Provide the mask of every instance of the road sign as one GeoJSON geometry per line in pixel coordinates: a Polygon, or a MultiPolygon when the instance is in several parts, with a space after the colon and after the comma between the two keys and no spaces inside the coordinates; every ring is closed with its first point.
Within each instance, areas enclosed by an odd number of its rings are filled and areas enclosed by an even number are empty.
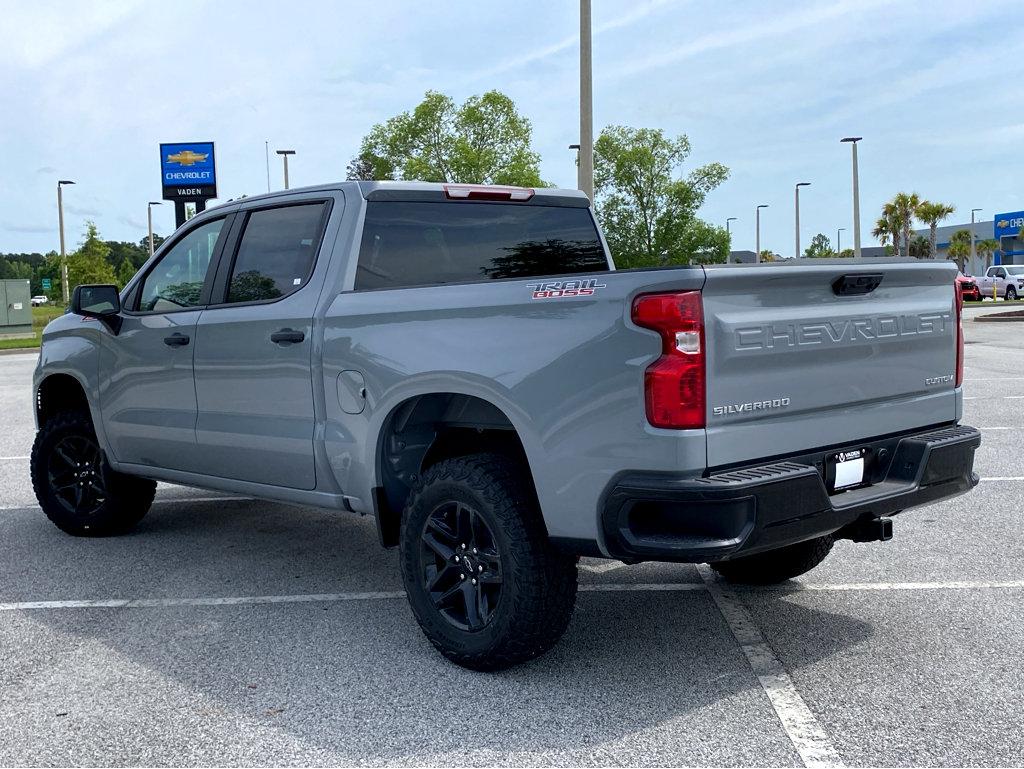
{"type": "Polygon", "coordinates": [[[46,291],[50,290],[52,286],[51,279],[47,278],[43,278],[41,281],[42,290],[46,291]]]}

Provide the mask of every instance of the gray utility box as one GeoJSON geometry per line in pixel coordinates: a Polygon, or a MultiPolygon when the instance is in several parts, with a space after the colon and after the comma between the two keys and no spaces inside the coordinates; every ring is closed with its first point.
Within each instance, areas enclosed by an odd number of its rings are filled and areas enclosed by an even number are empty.
{"type": "Polygon", "coordinates": [[[26,279],[0,280],[0,337],[7,336],[32,334],[32,315],[30,281],[26,279]]]}

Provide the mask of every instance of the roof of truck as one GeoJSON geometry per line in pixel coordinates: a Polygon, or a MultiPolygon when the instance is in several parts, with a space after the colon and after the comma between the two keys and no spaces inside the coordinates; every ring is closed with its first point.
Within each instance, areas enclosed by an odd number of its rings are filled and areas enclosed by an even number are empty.
{"type": "Polygon", "coordinates": [[[343,181],[277,191],[235,199],[211,208],[218,208],[223,205],[277,198],[291,195],[335,191],[355,185],[366,200],[412,201],[417,200],[480,200],[476,193],[487,194],[500,191],[529,191],[529,197],[524,200],[508,199],[512,202],[540,205],[559,205],[573,207],[590,207],[590,201],[584,193],[578,190],[544,187],[526,188],[497,185],[475,185],[403,181],[343,181]],[[472,195],[467,198],[464,194],[468,189],[472,195]],[[450,193],[454,191],[459,192],[458,197],[450,193]]]}

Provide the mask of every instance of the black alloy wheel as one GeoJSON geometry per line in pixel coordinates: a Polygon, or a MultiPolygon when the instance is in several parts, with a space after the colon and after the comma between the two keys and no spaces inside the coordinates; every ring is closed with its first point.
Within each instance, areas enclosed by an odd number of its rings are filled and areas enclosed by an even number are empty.
{"type": "Polygon", "coordinates": [[[485,520],[471,507],[459,501],[450,501],[439,506],[430,513],[422,529],[420,553],[423,584],[435,608],[445,620],[458,629],[473,632],[483,629],[493,618],[501,598],[502,586],[501,560],[494,535],[485,520]]]}
{"type": "Polygon", "coordinates": [[[52,495],[68,512],[86,516],[96,513],[107,499],[107,493],[101,452],[96,442],[82,435],[67,435],[56,444],[47,459],[47,479],[52,495]]]}

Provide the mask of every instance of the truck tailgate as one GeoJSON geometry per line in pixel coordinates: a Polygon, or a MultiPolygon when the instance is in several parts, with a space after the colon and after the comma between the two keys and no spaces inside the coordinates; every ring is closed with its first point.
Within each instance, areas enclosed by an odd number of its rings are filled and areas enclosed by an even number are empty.
{"type": "Polygon", "coordinates": [[[954,283],[956,268],[949,262],[880,260],[870,262],[826,259],[816,262],[707,268],[703,295],[707,349],[707,463],[712,468],[870,438],[956,420],[959,394],[955,386],[957,329],[954,283]],[[881,277],[876,288],[861,294],[855,286],[858,277],[881,277]]]}

